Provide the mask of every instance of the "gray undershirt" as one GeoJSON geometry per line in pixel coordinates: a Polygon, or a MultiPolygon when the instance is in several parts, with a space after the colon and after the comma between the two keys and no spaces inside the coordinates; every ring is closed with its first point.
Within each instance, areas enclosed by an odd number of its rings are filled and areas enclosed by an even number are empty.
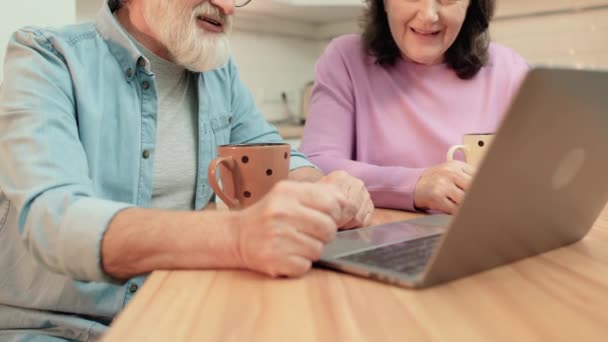
{"type": "Polygon", "coordinates": [[[130,35],[129,36],[138,49],[150,61],[150,69],[154,73],[158,101],[156,147],[154,153],[153,176],[153,186],[151,207],[165,209],[188,210],[194,209],[195,191],[196,185],[198,120],[198,102],[196,92],[195,75],[182,67],[159,57],[144,47],[130,35]]]}

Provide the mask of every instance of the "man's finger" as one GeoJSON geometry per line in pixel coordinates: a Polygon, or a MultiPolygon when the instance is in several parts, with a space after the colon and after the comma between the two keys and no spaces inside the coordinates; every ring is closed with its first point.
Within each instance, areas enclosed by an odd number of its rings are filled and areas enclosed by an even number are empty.
{"type": "Polygon", "coordinates": [[[314,239],[324,243],[328,243],[334,239],[338,226],[336,221],[328,215],[320,211],[302,206],[292,210],[293,219],[290,223],[297,231],[307,235],[314,239]]]}
{"type": "Polygon", "coordinates": [[[296,193],[290,195],[295,196],[299,203],[306,207],[325,213],[334,219],[335,222],[339,222],[343,220],[343,208],[347,205],[347,201],[344,195],[339,190],[332,186],[324,184],[308,183],[297,183],[299,184],[294,184],[296,193]]]}
{"type": "Polygon", "coordinates": [[[289,255],[285,260],[281,261],[278,267],[278,272],[280,276],[295,277],[300,276],[307,272],[312,266],[312,262],[306,258],[296,255],[289,255]]]}
{"type": "Polygon", "coordinates": [[[295,232],[297,233],[292,237],[294,243],[291,254],[298,255],[312,261],[317,261],[320,257],[323,250],[324,243],[315,238],[314,238],[307,234],[299,232],[295,232]]]}

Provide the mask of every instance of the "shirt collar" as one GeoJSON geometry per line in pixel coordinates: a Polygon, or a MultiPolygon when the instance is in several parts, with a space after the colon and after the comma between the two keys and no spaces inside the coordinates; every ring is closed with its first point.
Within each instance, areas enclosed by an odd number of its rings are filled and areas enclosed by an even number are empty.
{"type": "Polygon", "coordinates": [[[128,37],[114,17],[108,5],[108,0],[105,0],[95,19],[98,32],[106,43],[110,51],[120,65],[128,82],[134,77],[138,66],[144,66],[148,72],[149,65],[135,45],[128,37]]]}

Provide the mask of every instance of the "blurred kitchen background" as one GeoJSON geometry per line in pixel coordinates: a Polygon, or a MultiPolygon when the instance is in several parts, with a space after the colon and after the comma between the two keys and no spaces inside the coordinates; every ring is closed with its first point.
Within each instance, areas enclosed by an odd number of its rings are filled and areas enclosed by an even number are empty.
{"type": "MultiPolygon", "coordinates": [[[[251,4],[237,10],[234,22],[234,31],[231,38],[233,54],[241,73],[242,78],[254,94],[256,101],[268,120],[279,123],[281,133],[296,146],[302,129],[296,123],[305,120],[308,94],[314,77],[314,64],[330,40],[341,34],[359,32],[359,17],[364,5],[363,0],[252,0],[251,4]]],[[[608,0],[497,0],[497,14],[491,26],[493,40],[509,46],[519,52],[532,64],[555,65],[567,65],[579,68],[597,68],[608,69],[608,0]]],[[[24,25],[55,26],[92,20],[103,0],[21,0],[17,1],[5,1],[0,12],[0,58],[4,59],[4,51],[10,35],[14,30],[24,25]]],[[[0,70],[0,83],[4,72],[0,70]]]]}

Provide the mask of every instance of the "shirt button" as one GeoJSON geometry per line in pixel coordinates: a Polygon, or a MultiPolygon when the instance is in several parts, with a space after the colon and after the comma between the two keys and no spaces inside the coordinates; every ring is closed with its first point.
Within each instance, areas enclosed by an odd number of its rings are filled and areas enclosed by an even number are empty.
{"type": "Polygon", "coordinates": [[[135,293],[138,289],[138,285],[133,283],[134,284],[130,284],[129,289],[130,293],[135,293]]]}
{"type": "Polygon", "coordinates": [[[142,157],[145,159],[148,159],[149,158],[150,154],[149,150],[144,150],[142,153],[142,157]]]}
{"type": "Polygon", "coordinates": [[[149,89],[150,85],[148,81],[143,81],[142,84],[142,88],[145,90],[149,89]]]}
{"type": "Polygon", "coordinates": [[[138,64],[140,67],[144,67],[146,66],[146,62],[144,58],[142,57],[141,56],[138,60],[138,64]]]}
{"type": "Polygon", "coordinates": [[[130,67],[126,72],[127,77],[129,77],[129,78],[133,76],[133,71],[130,67]]]}

